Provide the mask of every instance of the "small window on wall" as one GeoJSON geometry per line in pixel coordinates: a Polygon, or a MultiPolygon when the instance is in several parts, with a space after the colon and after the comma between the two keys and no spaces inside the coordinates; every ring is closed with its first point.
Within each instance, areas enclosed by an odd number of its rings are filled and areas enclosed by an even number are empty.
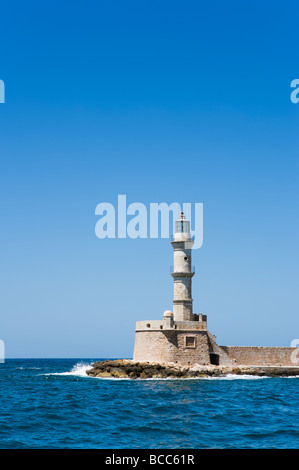
{"type": "Polygon", "coordinates": [[[185,339],[185,347],[188,348],[195,348],[196,346],[196,337],[194,336],[186,336],[185,339]]]}

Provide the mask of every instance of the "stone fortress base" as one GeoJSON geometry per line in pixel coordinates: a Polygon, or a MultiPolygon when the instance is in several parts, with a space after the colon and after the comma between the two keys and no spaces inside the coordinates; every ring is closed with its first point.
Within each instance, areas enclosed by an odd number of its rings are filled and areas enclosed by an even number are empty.
{"type": "Polygon", "coordinates": [[[191,367],[195,365],[243,366],[276,366],[293,367],[297,365],[292,360],[293,354],[296,348],[288,347],[257,347],[235,346],[219,346],[216,342],[215,336],[208,331],[207,326],[207,316],[199,314],[194,321],[174,321],[172,312],[166,311],[163,316],[163,320],[143,321],[137,321],[136,326],[135,343],[134,350],[133,361],[154,363],[175,364],[191,367]]]}

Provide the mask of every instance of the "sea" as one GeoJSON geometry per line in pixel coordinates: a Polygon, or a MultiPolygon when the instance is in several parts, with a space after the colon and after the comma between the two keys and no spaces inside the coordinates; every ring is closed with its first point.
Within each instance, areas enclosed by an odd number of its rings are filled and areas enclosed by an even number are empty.
{"type": "Polygon", "coordinates": [[[0,449],[7,449],[295,449],[299,448],[299,377],[276,378],[230,375],[220,378],[168,379],[140,379],[92,378],[85,373],[92,363],[103,358],[85,359],[6,359],[5,363],[0,365],[0,449]]]}

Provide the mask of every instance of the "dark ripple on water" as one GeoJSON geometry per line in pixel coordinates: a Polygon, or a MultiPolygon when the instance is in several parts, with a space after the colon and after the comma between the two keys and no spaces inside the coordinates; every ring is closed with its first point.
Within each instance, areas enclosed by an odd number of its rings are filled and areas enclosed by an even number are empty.
{"type": "Polygon", "coordinates": [[[298,448],[299,432],[299,414],[298,379],[287,378],[214,380],[109,380],[89,378],[83,375],[83,369],[77,360],[9,360],[0,366],[0,390],[2,406],[0,413],[0,447],[5,448],[185,448],[298,448]]]}

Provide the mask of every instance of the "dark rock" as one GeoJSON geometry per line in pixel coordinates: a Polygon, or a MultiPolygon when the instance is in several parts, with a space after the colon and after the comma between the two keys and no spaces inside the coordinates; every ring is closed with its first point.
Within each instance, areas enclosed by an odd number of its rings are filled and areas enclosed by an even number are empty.
{"type": "Polygon", "coordinates": [[[104,361],[99,361],[93,364],[91,369],[87,370],[87,374],[92,377],[107,377],[128,378],[135,379],[140,378],[144,379],[149,378],[194,378],[192,377],[224,376],[228,374],[236,374],[238,375],[247,374],[259,376],[280,377],[289,376],[295,376],[299,375],[299,367],[274,367],[269,366],[265,367],[257,366],[235,366],[231,367],[211,366],[203,366],[195,369],[164,364],[135,362],[128,360],[108,360],[104,361]]]}

